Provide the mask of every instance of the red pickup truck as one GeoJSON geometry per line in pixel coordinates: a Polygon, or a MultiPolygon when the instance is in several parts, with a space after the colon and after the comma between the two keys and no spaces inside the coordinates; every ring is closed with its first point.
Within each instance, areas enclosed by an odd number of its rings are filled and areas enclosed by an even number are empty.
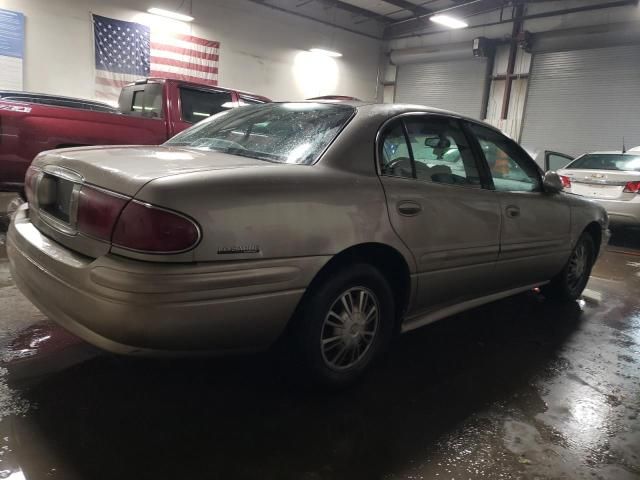
{"type": "Polygon", "coordinates": [[[24,101],[19,98],[4,101],[0,96],[0,191],[22,191],[25,172],[35,156],[45,150],[77,146],[125,144],[148,145],[159,144],[195,123],[211,115],[227,109],[249,104],[270,102],[269,98],[235,90],[175,80],[150,78],[125,86],[121,91],[118,109],[110,113],[108,108],[84,107],[82,103],[56,102],[24,101]]]}

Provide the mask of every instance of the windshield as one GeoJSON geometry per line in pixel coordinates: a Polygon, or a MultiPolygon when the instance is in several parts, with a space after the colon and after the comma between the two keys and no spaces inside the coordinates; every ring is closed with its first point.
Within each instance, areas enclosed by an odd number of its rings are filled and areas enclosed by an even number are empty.
{"type": "Polygon", "coordinates": [[[616,154],[586,154],[565,167],[568,169],[582,169],[605,170],[634,171],[640,171],[640,155],[616,154]]]}
{"type": "Polygon", "coordinates": [[[316,103],[282,103],[247,106],[217,114],[172,138],[164,145],[175,146],[186,146],[194,148],[211,150],[279,163],[313,164],[350,119],[355,111],[353,106],[316,103]]]}

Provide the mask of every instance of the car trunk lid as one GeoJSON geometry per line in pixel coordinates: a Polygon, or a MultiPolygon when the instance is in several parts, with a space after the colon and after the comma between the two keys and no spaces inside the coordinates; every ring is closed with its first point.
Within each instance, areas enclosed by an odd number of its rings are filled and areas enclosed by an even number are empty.
{"type": "Polygon", "coordinates": [[[128,196],[133,196],[147,182],[162,177],[199,171],[271,165],[267,162],[255,159],[216,152],[186,148],[159,146],[137,146],[133,147],[109,146],[107,147],[83,147],[50,151],[43,155],[38,156],[34,163],[36,167],[42,168],[51,167],[64,169],[76,173],[87,183],[128,196]]]}
{"type": "Polygon", "coordinates": [[[158,178],[202,171],[257,167],[270,167],[276,164],[250,158],[209,151],[170,147],[145,147],[87,147],[50,151],[37,156],[30,171],[34,176],[34,181],[30,182],[30,172],[25,180],[27,191],[31,186],[33,190],[30,206],[32,221],[39,230],[72,250],[91,257],[97,257],[105,254],[111,249],[111,242],[88,234],[79,227],[78,217],[84,201],[91,195],[92,215],[99,216],[111,215],[108,221],[117,222],[118,214],[145,184],[158,178]],[[104,203],[95,205],[96,200],[104,203]]]}

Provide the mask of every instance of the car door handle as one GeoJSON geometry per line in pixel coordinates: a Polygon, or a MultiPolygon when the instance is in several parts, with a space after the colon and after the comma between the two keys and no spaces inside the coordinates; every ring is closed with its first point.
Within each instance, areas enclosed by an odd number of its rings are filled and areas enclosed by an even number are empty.
{"type": "Polygon", "coordinates": [[[419,214],[421,212],[422,208],[420,204],[416,202],[410,201],[405,201],[398,203],[397,208],[400,214],[406,216],[411,216],[419,214]]]}
{"type": "Polygon", "coordinates": [[[516,206],[512,205],[510,205],[505,208],[506,216],[510,218],[515,218],[519,216],[520,214],[520,208],[516,206]]]}

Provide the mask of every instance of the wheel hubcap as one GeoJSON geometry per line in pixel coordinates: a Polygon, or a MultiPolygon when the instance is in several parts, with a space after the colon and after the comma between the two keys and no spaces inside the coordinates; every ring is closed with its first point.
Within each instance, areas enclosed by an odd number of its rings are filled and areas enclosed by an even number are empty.
{"type": "Polygon", "coordinates": [[[567,279],[568,281],[568,286],[573,290],[579,286],[588,269],[588,257],[587,250],[584,244],[580,243],[576,248],[569,262],[567,279]]]}
{"type": "Polygon", "coordinates": [[[321,351],[324,362],[331,368],[338,370],[348,369],[356,364],[365,356],[372,344],[378,329],[379,319],[379,308],[378,301],[373,292],[365,287],[354,287],[342,293],[333,303],[322,325],[321,340],[321,351]]]}

